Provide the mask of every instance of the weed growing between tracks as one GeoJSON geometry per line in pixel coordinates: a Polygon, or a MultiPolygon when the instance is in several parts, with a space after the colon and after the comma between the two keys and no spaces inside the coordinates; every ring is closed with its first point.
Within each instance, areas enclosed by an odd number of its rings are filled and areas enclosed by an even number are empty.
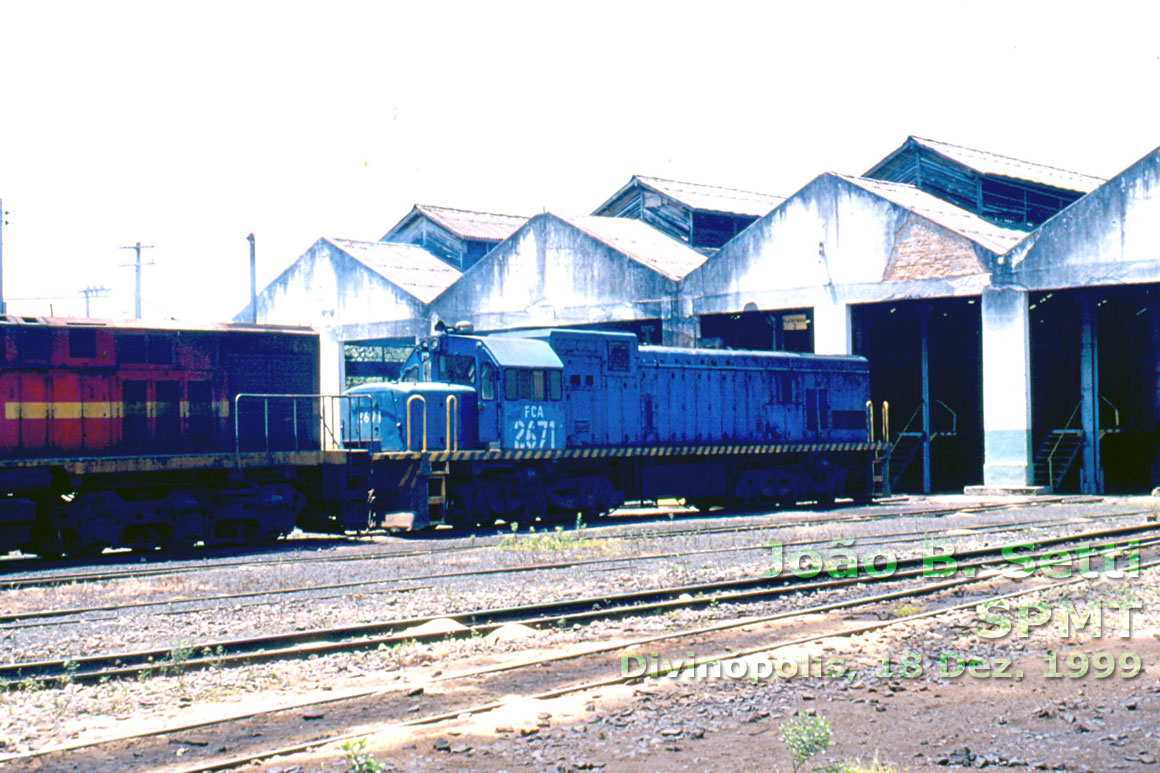
{"type": "Polygon", "coordinates": [[[924,604],[912,603],[902,603],[891,609],[891,614],[897,618],[910,617],[908,616],[919,614],[927,610],[924,604]]]}
{"type": "Polygon", "coordinates": [[[779,728],[781,736],[791,754],[794,773],[811,757],[826,750],[833,742],[833,733],[829,722],[822,716],[814,714],[799,714],[780,724],[779,728]]]}
{"type": "Polygon", "coordinates": [[[563,526],[556,526],[553,531],[544,531],[537,533],[534,525],[529,527],[527,534],[520,536],[518,522],[512,522],[510,526],[511,534],[502,534],[498,542],[493,546],[493,550],[531,552],[551,554],[571,550],[579,550],[598,555],[607,555],[615,552],[610,541],[590,538],[587,533],[587,527],[582,518],[578,516],[573,530],[567,532],[563,526]]]}
{"type": "MultiPolygon", "coordinates": [[[[835,737],[830,723],[824,716],[814,713],[799,713],[779,725],[780,735],[790,753],[794,772],[795,773],[812,757],[825,751],[834,743],[835,737]]],[[[897,768],[879,760],[877,754],[869,764],[857,759],[848,759],[822,767],[813,767],[814,773],[897,773],[897,768]]]]}
{"type": "Polygon", "coordinates": [[[384,766],[371,755],[366,749],[367,740],[365,737],[357,740],[349,740],[342,743],[340,747],[343,752],[347,766],[347,773],[380,773],[385,770],[384,766]]]}

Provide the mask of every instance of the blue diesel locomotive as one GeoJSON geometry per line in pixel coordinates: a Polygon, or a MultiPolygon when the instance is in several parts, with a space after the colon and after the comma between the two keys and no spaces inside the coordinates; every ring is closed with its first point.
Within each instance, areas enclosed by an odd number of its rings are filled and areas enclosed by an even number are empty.
{"type": "Polygon", "coordinates": [[[373,454],[370,526],[419,529],[434,523],[485,524],[497,518],[522,522],[553,516],[599,516],[627,502],[682,497],[697,506],[761,507],[805,501],[829,502],[838,496],[870,497],[874,446],[868,432],[869,369],[864,358],[771,352],[695,350],[639,345],[632,334],[560,329],[480,336],[459,330],[422,341],[405,364],[401,382],[356,386],[349,394],[359,395],[357,418],[344,430],[348,448],[361,447],[373,454]]]}

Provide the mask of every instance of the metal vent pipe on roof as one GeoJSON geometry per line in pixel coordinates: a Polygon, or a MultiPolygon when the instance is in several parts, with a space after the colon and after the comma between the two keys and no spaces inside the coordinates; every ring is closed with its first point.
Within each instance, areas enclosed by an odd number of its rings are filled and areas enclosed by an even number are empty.
{"type": "Polygon", "coordinates": [[[246,237],[249,243],[250,261],[251,317],[251,322],[257,324],[256,289],[256,264],[255,237],[252,232],[246,237]]]}

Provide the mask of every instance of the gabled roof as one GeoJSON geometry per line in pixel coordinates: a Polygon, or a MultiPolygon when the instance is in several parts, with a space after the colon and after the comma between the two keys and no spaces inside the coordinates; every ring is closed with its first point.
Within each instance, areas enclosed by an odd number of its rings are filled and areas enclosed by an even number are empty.
{"type": "Polygon", "coordinates": [[[949,203],[912,185],[835,174],[835,176],[907,209],[980,245],[996,255],[1005,253],[1026,237],[1027,231],[995,225],[969,211],[949,203]]]}
{"type": "Polygon", "coordinates": [[[428,205],[416,204],[408,215],[392,228],[384,238],[385,239],[398,231],[400,227],[416,216],[424,216],[453,234],[463,239],[498,242],[507,238],[527,222],[527,217],[502,214],[480,212],[428,205]]]}
{"type": "Polygon", "coordinates": [[[669,180],[660,178],[635,175],[629,182],[595,211],[600,212],[629,188],[637,184],[686,205],[689,209],[761,217],[784,201],[785,197],[705,184],[669,180]]]}
{"type": "Polygon", "coordinates": [[[938,141],[911,136],[901,147],[865,174],[869,175],[912,144],[923,147],[984,175],[991,175],[1027,181],[1060,189],[1087,194],[1107,181],[1100,178],[1057,168],[1025,161],[989,152],[973,149],[938,141]]]}
{"type": "Polygon", "coordinates": [[[1114,177],[1103,187],[1082,198],[1037,228],[1005,257],[1005,271],[1011,273],[1019,283],[1032,289],[1113,283],[1156,283],[1160,268],[1156,257],[1160,252],[1160,209],[1160,146],[1114,177]],[[1107,264],[1119,264],[1110,269],[1107,264]]]}
{"type": "Polygon", "coordinates": [[[425,304],[432,301],[462,276],[460,272],[423,248],[408,244],[356,241],[340,239],[323,238],[327,242],[425,304]]]}
{"type": "Polygon", "coordinates": [[[707,256],[666,235],[639,220],[602,216],[587,216],[565,217],[552,214],[557,218],[574,227],[633,260],[657,272],[674,281],[678,281],[705,262],[707,256]]]}

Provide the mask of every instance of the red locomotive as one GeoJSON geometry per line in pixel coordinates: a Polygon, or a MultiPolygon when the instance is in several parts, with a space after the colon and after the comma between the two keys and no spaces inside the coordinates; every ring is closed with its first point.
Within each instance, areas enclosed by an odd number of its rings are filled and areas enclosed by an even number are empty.
{"type": "Polygon", "coordinates": [[[0,551],[19,549],[47,555],[96,553],[106,547],[140,547],[261,541],[288,532],[303,510],[313,510],[322,524],[347,510],[358,512],[361,480],[350,481],[351,454],[321,450],[327,419],[318,401],[318,336],[310,329],[232,324],[183,327],[0,316],[0,551]]]}

